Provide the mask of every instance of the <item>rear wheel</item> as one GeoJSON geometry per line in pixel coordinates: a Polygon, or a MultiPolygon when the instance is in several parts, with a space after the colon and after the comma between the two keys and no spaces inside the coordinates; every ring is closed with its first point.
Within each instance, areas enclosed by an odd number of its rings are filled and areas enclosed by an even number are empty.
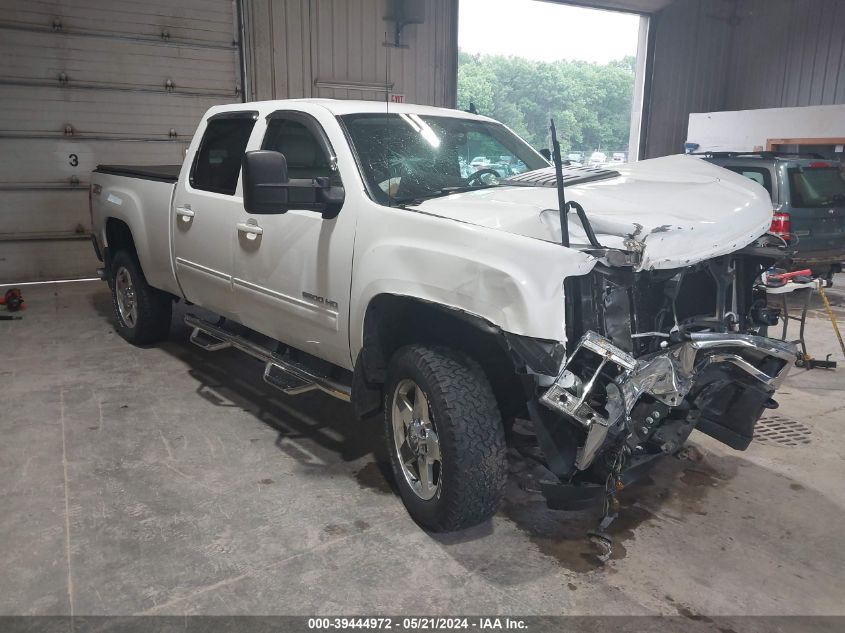
{"type": "Polygon", "coordinates": [[[488,519],[497,509],[502,498],[507,474],[505,437],[500,414],[489,382],[478,364],[466,356],[452,350],[413,345],[400,349],[391,360],[388,370],[385,409],[385,428],[393,472],[403,501],[412,517],[420,524],[435,531],[450,531],[466,528],[488,519]]]}
{"type": "Polygon", "coordinates": [[[124,251],[118,251],[114,256],[111,263],[111,283],[112,301],[119,334],[129,342],[138,345],[155,343],[167,338],[172,314],[172,300],[169,295],[148,285],[134,254],[124,251]]]}

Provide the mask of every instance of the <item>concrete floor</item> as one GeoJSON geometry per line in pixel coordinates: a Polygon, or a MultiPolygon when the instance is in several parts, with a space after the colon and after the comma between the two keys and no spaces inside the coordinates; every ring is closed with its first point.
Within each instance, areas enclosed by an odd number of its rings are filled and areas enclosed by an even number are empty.
{"type": "MultiPolygon", "coordinates": [[[[107,286],[98,282],[25,287],[28,308],[22,321],[0,323],[4,362],[0,370],[0,567],[0,614],[457,614],[681,614],[693,625],[706,616],[738,614],[843,614],[845,491],[842,480],[845,451],[845,367],[835,372],[794,370],[780,396],[781,408],[774,413],[808,426],[810,442],[791,447],[757,441],[745,452],[735,452],[695,433],[698,460],[665,459],[646,482],[625,492],[623,515],[615,525],[617,544],[613,560],[603,567],[596,565],[582,536],[596,514],[554,512],[512,482],[504,509],[488,524],[456,535],[429,535],[413,523],[381,473],[378,423],[356,423],[348,406],[316,393],[289,399],[261,383],[259,364],[231,350],[210,354],[191,347],[176,314],[170,342],[151,349],[134,349],[113,332],[107,286]]],[[[831,352],[842,362],[830,325],[814,312],[807,331],[811,354],[831,352]]]]}

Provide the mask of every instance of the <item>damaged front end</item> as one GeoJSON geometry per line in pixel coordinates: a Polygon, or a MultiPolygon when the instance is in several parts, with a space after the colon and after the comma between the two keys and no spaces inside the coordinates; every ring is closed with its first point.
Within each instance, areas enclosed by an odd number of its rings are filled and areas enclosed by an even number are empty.
{"type": "Polygon", "coordinates": [[[778,406],[772,397],[797,357],[793,344],[765,337],[766,329],[777,322],[777,313],[765,306],[765,293],[754,285],[762,266],[756,257],[739,254],[712,259],[681,270],[639,272],[599,265],[589,276],[567,279],[567,335],[574,344],[554,381],[542,383],[537,400],[529,405],[540,447],[547,458],[547,467],[559,480],[541,484],[550,506],[563,509],[579,508],[608,493],[609,480],[615,488],[637,477],[657,456],[677,453],[695,428],[736,449],[745,450],[753,438],[755,425],[765,409],[778,406]]]}

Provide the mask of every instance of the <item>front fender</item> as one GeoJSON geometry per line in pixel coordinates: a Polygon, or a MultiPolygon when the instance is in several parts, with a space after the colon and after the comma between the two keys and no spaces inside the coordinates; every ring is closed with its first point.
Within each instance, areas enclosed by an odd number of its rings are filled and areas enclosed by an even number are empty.
{"type": "Polygon", "coordinates": [[[414,298],[471,314],[497,326],[506,332],[530,337],[561,341],[565,339],[563,281],[565,277],[585,275],[593,269],[596,260],[587,254],[558,245],[479,226],[399,208],[377,207],[364,218],[356,239],[356,256],[352,287],[353,307],[350,322],[358,325],[350,333],[351,356],[356,357],[363,344],[363,322],[369,302],[379,294],[390,294],[414,298]]]}

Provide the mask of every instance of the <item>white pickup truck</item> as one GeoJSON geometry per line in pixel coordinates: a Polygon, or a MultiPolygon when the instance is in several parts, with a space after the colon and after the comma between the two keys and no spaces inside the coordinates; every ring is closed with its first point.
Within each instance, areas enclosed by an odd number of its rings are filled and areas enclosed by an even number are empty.
{"type": "Polygon", "coordinates": [[[95,246],[111,289],[118,332],[132,344],[149,344],[167,338],[174,299],[201,306],[222,317],[213,321],[189,315],[193,342],[211,351],[233,346],[266,362],[264,380],[292,395],[315,389],[351,402],[359,417],[382,411],[396,484],[411,515],[428,529],[455,530],[483,521],[496,510],[506,481],[506,443],[517,434],[543,462],[542,489],[551,507],[573,508],[613,492],[661,455],[677,452],[695,427],[742,451],[753,438],[754,426],[795,359],[794,346],[764,337],[777,318],[754,281],[777,255],[777,239],[766,235],[773,211],[767,191],[744,177],[691,157],[674,156],[604,169],[564,167],[565,196],[576,204],[561,223],[556,174],[544,158],[504,126],[488,118],[457,111],[403,104],[305,99],[212,107],[201,121],[182,166],[99,166],[90,179],[95,246]],[[478,155],[506,157],[507,175],[493,165],[462,175],[461,168],[478,155]]]}

